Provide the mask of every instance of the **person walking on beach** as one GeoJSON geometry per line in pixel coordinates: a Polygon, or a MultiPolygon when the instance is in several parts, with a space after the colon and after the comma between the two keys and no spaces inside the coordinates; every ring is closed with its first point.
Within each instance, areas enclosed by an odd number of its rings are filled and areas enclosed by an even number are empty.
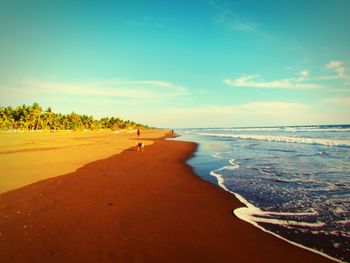
{"type": "MultiPolygon", "coordinates": [[[[144,145],[143,141],[138,140],[137,147],[137,151],[140,151],[141,149],[142,153],[144,149],[144,145]]],[[[138,139],[140,137],[141,131],[139,127],[136,132],[137,132],[138,139]]]]}
{"type": "Polygon", "coordinates": [[[139,128],[137,130],[137,136],[140,137],[141,132],[139,128]]]}

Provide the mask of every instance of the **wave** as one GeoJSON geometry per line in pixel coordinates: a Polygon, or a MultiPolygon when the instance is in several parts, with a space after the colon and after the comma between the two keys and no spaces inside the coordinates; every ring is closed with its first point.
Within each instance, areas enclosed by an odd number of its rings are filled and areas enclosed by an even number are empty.
{"type": "MultiPolygon", "coordinates": [[[[317,212],[314,210],[306,212],[275,212],[263,211],[259,208],[250,203],[246,200],[243,197],[239,196],[239,200],[247,206],[247,207],[236,209],[234,212],[237,217],[245,221],[250,222],[250,221],[262,223],[276,224],[286,226],[293,226],[316,227],[321,227],[325,225],[323,222],[312,223],[295,221],[289,219],[287,220],[273,218],[271,217],[283,216],[287,216],[291,217],[298,216],[308,216],[317,215],[317,212]]],[[[225,184],[225,180],[219,172],[223,170],[231,170],[238,169],[239,165],[236,164],[234,159],[228,160],[232,166],[225,166],[216,170],[210,172],[210,176],[211,175],[217,178],[219,186],[220,186],[227,191],[237,195],[237,194],[228,189],[225,184]]]]}
{"type": "MultiPolygon", "coordinates": [[[[350,225],[350,220],[340,220],[336,222],[339,224],[346,225],[350,225]]],[[[350,233],[347,234],[350,236],[350,233]]]]}
{"type": "Polygon", "coordinates": [[[293,245],[320,255],[324,257],[328,258],[337,262],[341,262],[340,260],[330,256],[325,253],[309,247],[300,244],[285,238],[273,232],[266,229],[257,223],[283,224],[289,226],[302,226],[306,227],[317,228],[321,227],[325,225],[323,222],[319,222],[313,223],[283,220],[283,221],[278,219],[257,217],[257,215],[264,215],[266,216],[280,214],[278,215],[293,216],[313,215],[317,212],[311,211],[312,212],[292,213],[264,212],[259,208],[253,205],[240,195],[228,189],[224,183],[224,178],[220,174],[215,172],[217,170],[209,172],[211,173],[209,174],[217,178],[218,185],[226,191],[234,195],[240,202],[247,207],[241,207],[234,210],[233,213],[236,217],[248,223],[249,223],[265,232],[273,235],[293,245]]]}
{"type": "Polygon", "coordinates": [[[251,127],[229,128],[214,128],[194,129],[197,131],[204,131],[202,130],[210,131],[217,130],[224,131],[279,131],[284,132],[282,131],[291,132],[350,132],[350,125],[328,125],[326,126],[287,126],[265,127],[251,127]]]}
{"type": "Polygon", "coordinates": [[[283,130],[290,132],[350,132],[350,128],[303,128],[286,128],[283,130]]]}
{"type": "Polygon", "coordinates": [[[257,223],[263,223],[279,225],[285,226],[296,226],[301,227],[318,228],[322,227],[326,225],[325,223],[320,221],[313,223],[308,222],[296,221],[288,219],[280,219],[272,218],[272,216],[291,216],[289,217],[304,215],[302,216],[309,215],[314,215],[314,212],[306,213],[292,213],[266,212],[259,209],[252,209],[242,207],[244,208],[239,208],[234,211],[235,215],[239,218],[245,221],[253,221],[257,223]]]}
{"type": "Polygon", "coordinates": [[[237,134],[215,133],[196,132],[192,132],[194,134],[205,136],[220,137],[233,138],[237,139],[252,140],[259,140],[279,142],[295,143],[312,144],[329,146],[346,147],[350,147],[350,140],[327,139],[317,138],[294,137],[290,136],[265,135],[257,135],[237,134]]]}

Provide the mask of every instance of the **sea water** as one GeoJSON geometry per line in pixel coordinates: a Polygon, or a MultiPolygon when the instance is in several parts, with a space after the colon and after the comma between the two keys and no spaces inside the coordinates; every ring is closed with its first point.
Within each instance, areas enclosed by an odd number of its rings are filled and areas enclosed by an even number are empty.
{"type": "Polygon", "coordinates": [[[178,139],[192,141],[198,143],[198,150],[192,159],[188,161],[198,175],[211,182],[220,186],[238,197],[248,207],[234,210],[236,216],[264,230],[296,244],[343,261],[350,261],[350,125],[329,125],[327,126],[308,126],[248,128],[184,129],[176,131],[182,136],[178,139]]]}

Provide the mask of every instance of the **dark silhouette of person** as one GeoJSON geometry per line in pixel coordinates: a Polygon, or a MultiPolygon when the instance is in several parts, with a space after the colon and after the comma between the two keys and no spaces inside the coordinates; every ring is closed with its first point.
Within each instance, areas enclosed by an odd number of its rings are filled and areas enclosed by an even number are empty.
{"type": "Polygon", "coordinates": [[[139,128],[137,130],[137,136],[140,137],[141,132],[139,128]]]}

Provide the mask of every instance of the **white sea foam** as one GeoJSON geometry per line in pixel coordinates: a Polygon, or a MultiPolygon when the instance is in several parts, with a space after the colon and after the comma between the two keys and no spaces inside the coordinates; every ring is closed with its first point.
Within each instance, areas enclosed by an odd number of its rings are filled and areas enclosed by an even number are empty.
{"type": "MultiPolygon", "coordinates": [[[[334,183],[329,182],[315,179],[309,178],[311,179],[306,178],[306,179],[301,177],[298,177],[294,178],[278,178],[278,181],[284,183],[297,183],[311,185],[319,185],[321,186],[323,191],[330,191],[338,189],[338,186],[334,183]]],[[[321,190],[320,189],[319,187],[314,188],[308,187],[309,188],[304,190],[307,191],[321,190]]],[[[348,189],[350,189],[350,185],[344,185],[343,188],[348,189]]],[[[259,172],[261,172],[260,169],[259,172]]]]}
{"type": "Polygon", "coordinates": [[[346,225],[350,224],[350,220],[340,220],[336,222],[339,224],[346,225]]]}
{"type": "Polygon", "coordinates": [[[287,127],[283,130],[290,132],[349,132],[350,130],[350,128],[328,128],[310,127],[298,127],[294,128],[290,127],[291,128],[287,127]]]}
{"type": "Polygon", "coordinates": [[[214,172],[216,171],[211,171],[210,174],[211,175],[214,177],[216,177],[218,182],[218,185],[225,190],[234,194],[234,193],[229,190],[224,184],[224,180],[222,176],[218,173],[214,172]]]}
{"type": "Polygon", "coordinates": [[[217,171],[226,170],[234,170],[239,169],[239,165],[233,165],[235,166],[231,165],[233,166],[225,166],[217,170],[217,171]]]}
{"type": "Polygon", "coordinates": [[[234,166],[238,166],[239,167],[235,162],[235,159],[231,159],[230,158],[229,163],[234,166]]]}
{"type": "Polygon", "coordinates": [[[223,168],[219,168],[218,170],[215,171],[230,170],[234,170],[239,169],[239,165],[235,163],[235,161],[236,160],[233,159],[229,160],[229,163],[232,165],[221,167],[223,168]]]}
{"type": "MultiPolygon", "coordinates": [[[[333,212],[337,214],[342,214],[348,212],[342,207],[336,207],[332,209],[333,212]]],[[[347,221],[350,222],[350,220],[347,221]]]]}
{"type": "MultiPolygon", "coordinates": [[[[277,234],[262,227],[258,223],[259,218],[252,215],[257,215],[261,214],[268,215],[274,214],[270,212],[263,212],[262,210],[250,203],[244,198],[240,195],[230,190],[225,186],[223,177],[218,173],[212,170],[209,174],[217,178],[218,185],[226,191],[232,194],[242,203],[247,207],[236,208],[233,212],[236,217],[251,224],[265,232],[269,233],[287,242],[303,249],[307,250],[325,257],[338,262],[343,262],[336,258],[330,256],[322,252],[308,247],[287,239],[277,234]]],[[[325,225],[321,222],[314,223],[310,223],[303,222],[304,224],[303,226],[311,227],[308,224],[311,224],[311,226],[316,228],[325,225]]],[[[298,226],[301,226],[302,222],[289,221],[289,226],[294,224],[292,223],[297,223],[298,226]]],[[[266,221],[267,219],[262,218],[263,222],[268,223],[272,223],[266,221]]],[[[271,219],[275,221],[271,222],[276,224],[278,220],[271,219]]],[[[300,213],[296,213],[295,215],[300,215],[300,213]]],[[[287,213],[279,213],[285,215],[287,213]]]]}
{"type": "Polygon", "coordinates": [[[329,139],[315,138],[296,137],[288,136],[266,135],[235,134],[219,133],[211,133],[199,132],[195,132],[195,134],[204,136],[223,137],[250,140],[259,140],[279,142],[297,143],[310,144],[315,144],[329,146],[341,146],[350,147],[350,140],[329,139]]]}
{"type": "MultiPolygon", "coordinates": [[[[271,216],[271,213],[266,212],[259,210],[261,209],[257,210],[256,209],[252,210],[248,208],[239,208],[234,211],[235,215],[240,218],[245,220],[246,221],[253,221],[257,223],[265,223],[277,225],[290,226],[297,226],[301,227],[318,228],[326,225],[324,224],[326,223],[320,222],[313,223],[288,220],[279,219],[271,218],[267,218],[271,216]]],[[[286,215],[286,213],[274,213],[274,215],[286,215]]],[[[290,216],[295,216],[298,214],[289,213],[290,216]]]]}
{"type": "Polygon", "coordinates": [[[318,214],[315,210],[311,209],[313,210],[309,212],[292,212],[294,213],[290,212],[264,212],[266,216],[267,215],[272,215],[289,216],[313,216],[318,214]]]}
{"type": "Polygon", "coordinates": [[[224,158],[221,156],[221,153],[216,153],[212,154],[212,157],[219,159],[220,159],[224,158]]]}
{"type": "MultiPolygon", "coordinates": [[[[280,126],[282,127],[252,127],[232,128],[207,128],[203,130],[211,131],[215,130],[228,131],[266,131],[297,132],[350,132],[350,128],[346,127],[335,127],[323,128],[319,126],[306,126],[292,127],[284,126],[286,127],[280,126]]],[[[198,129],[195,131],[200,131],[204,129],[198,129]]]]}
{"type": "MultiPolygon", "coordinates": [[[[283,130],[283,128],[277,127],[270,127],[260,128],[256,127],[258,128],[222,128],[219,130],[230,131],[279,131],[283,130]]],[[[210,130],[209,128],[208,130],[210,130]]],[[[212,130],[214,130],[213,128],[212,130]]]]}

